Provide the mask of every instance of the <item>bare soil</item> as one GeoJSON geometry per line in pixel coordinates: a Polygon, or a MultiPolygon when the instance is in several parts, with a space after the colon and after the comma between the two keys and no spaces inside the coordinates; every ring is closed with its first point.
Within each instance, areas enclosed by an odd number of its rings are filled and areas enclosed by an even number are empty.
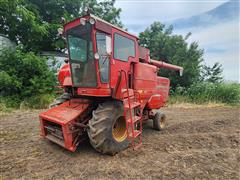
{"type": "Polygon", "coordinates": [[[1,174],[0,179],[33,179],[37,178],[42,179],[144,179],[239,179],[240,161],[239,145],[240,141],[239,135],[240,131],[239,108],[223,107],[199,107],[195,108],[187,107],[168,107],[163,109],[168,118],[168,125],[165,130],[160,132],[152,130],[150,121],[144,126],[143,139],[143,145],[139,150],[134,151],[130,148],[114,156],[101,155],[94,150],[88,142],[80,144],[78,150],[74,153],[69,152],[55,144],[42,139],[39,135],[39,128],[38,115],[40,111],[17,111],[5,116],[0,117],[0,125],[1,134],[0,138],[1,146],[0,154],[1,170],[1,174]]]}

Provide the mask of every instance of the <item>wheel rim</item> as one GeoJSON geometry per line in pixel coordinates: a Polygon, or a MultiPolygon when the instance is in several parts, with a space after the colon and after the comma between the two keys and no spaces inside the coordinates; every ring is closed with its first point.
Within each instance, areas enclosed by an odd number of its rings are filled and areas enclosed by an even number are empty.
{"type": "Polygon", "coordinates": [[[127,137],[127,132],[125,118],[122,116],[118,118],[114,124],[112,129],[112,133],[113,137],[117,142],[121,142],[125,140],[127,137]]]}
{"type": "Polygon", "coordinates": [[[160,127],[163,128],[165,127],[166,123],[166,117],[165,116],[161,116],[159,122],[160,120],[160,127]]]}

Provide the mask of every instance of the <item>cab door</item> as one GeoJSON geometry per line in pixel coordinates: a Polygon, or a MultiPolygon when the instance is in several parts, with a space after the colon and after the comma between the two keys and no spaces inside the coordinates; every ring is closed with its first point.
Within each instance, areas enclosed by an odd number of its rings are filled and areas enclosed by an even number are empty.
{"type": "Polygon", "coordinates": [[[111,65],[111,80],[110,85],[111,83],[111,88],[115,88],[116,85],[118,80],[120,71],[122,70],[126,72],[127,78],[127,80],[123,74],[122,73],[122,78],[121,82],[123,83],[123,87],[126,87],[126,79],[129,85],[129,72],[131,72],[131,65],[133,62],[137,62],[138,58],[137,50],[137,38],[119,30],[115,29],[113,29],[112,34],[112,48],[113,46],[111,65]]]}

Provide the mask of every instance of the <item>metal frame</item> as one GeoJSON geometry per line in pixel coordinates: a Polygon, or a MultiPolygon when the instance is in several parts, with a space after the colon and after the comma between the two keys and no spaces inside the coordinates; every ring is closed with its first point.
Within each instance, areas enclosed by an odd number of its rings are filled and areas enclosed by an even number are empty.
{"type": "MultiPolygon", "coordinates": [[[[99,62],[95,58],[95,63],[97,83],[97,87],[77,87],[73,94],[74,98],[58,106],[40,114],[40,122],[43,137],[55,142],[71,151],[75,151],[77,146],[81,139],[80,133],[86,131],[87,124],[92,115],[91,114],[93,110],[97,105],[105,100],[118,100],[123,102],[124,110],[124,115],[126,120],[127,126],[131,125],[131,131],[128,130],[128,137],[134,149],[138,148],[142,143],[142,122],[152,118],[154,114],[152,110],[162,108],[167,101],[169,93],[170,82],[168,78],[160,77],[157,76],[157,72],[159,68],[165,68],[180,71],[184,69],[178,66],[172,65],[161,61],[151,60],[149,56],[149,50],[145,48],[140,48],[138,44],[138,38],[119,28],[103,20],[92,15],[82,16],[87,20],[92,17],[95,18],[96,22],[93,26],[92,33],[93,50],[95,54],[97,50],[96,37],[96,32],[100,31],[104,33],[109,34],[112,38],[112,48],[114,49],[114,34],[116,33],[134,41],[135,49],[135,57],[128,57],[128,62],[120,60],[114,58],[114,50],[113,52],[110,57],[109,68],[109,83],[102,83],[101,80],[99,70],[99,62]],[[64,143],[59,143],[48,137],[46,133],[44,121],[50,121],[62,127],[62,132],[64,139],[64,143]],[[129,74],[132,76],[131,80],[132,87],[128,88],[129,78],[129,74]],[[132,115],[132,109],[135,113],[135,108],[139,109],[139,113],[132,115]],[[135,123],[140,123],[140,129],[135,129],[135,123]],[[139,142],[134,141],[138,138],[140,138],[139,142]],[[127,119],[127,111],[129,111],[129,116],[127,119]],[[79,134],[76,135],[76,130],[79,134]]],[[[71,69],[69,63],[60,70],[58,78],[61,85],[64,89],[72,87],[71,82],[71,69]]],[[[80,23],[80,17],[64,26],[64,31],[79,25],[80,23]]]]}

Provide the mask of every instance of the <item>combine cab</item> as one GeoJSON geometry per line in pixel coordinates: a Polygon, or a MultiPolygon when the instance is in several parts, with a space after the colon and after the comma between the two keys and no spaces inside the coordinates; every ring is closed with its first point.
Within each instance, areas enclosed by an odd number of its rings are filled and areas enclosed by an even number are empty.
{"type": "Polygon", "coordinates": [[[170,82],[168,78],[156,76],[160,67],[182,72],[183,68],[181,67],[150,59],[149,50],[139,46],[137,37],[95,16],[89,14],[65,24],[63,34],[67,41],[69,60],[62,68],[59,72],[58,77],[59,82],[65,93],[54,102],[51,106],[52,108],[40,114],[41,134],[43,137],[71,151],[75,151],[80,142],[88,135],[91,145],[98,151],[105,154],[115,154],[126,148],[130,145],[135,149],[139,148],[142,144],[142,122],[152,119],[154,129],[160,130],[165,126],[166,116],[161,113],[154,113],[153,109],[159,109],[164,106],[168,98],[170,82]]]}

